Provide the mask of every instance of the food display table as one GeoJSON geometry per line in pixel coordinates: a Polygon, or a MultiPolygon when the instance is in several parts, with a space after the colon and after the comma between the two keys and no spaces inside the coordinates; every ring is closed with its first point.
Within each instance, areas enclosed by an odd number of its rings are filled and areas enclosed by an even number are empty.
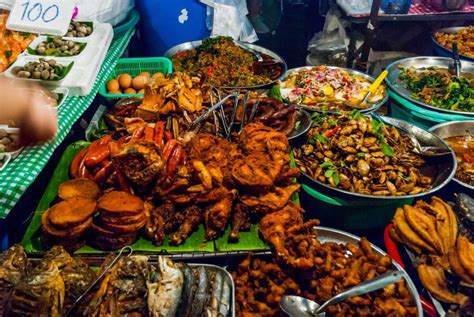
{"type": "MultiPolygon", "coordinates": [[[[58,133],[55,139],[42,146],[28,147],[14,160],[7,165],[0,173],[0,219],[6,218],[11,210],[40,173],[49,160],[55,149],[59,146],[66,136],[74,122],[78,120],[84,112],[91,104],[95,97],[100,87],[105,81],[114,68],[118,58],[122,55],[134,33],[134,29],[131,29],[122,35],[114,39],[100,70],[91,93],[87,96],[68,97],[64,103],[58,110],[58,118],[59,122],[58,133]]],[[[0,229],[1,234],[5,231],[0,229]]]]}

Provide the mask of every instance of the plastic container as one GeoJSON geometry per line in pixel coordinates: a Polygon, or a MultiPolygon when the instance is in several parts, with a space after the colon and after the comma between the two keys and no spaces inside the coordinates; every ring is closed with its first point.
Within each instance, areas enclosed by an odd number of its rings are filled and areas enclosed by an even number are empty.
{"type": "Polygon", "coordinates": [[[409,204],[413,204],[414,198],[391,200],[365,199],[348,200],[330,197],[317,191],[305,184],[302,184],[302,190],[300,194],[301,205],[306,211],[304,215],[309,218],[316,218],[320,219],[322,225],[343,230],[362,230],[385,227],[391,220],[397,208],[409,204]]]}
{"type": "Polygon", "coordinates": [[[408,13],[410,7],[413,1],[409,0],[382,0],[381,3],[381,9],[387,14],[404,14],[408,13]]]}
{"type": "Polygon", "coordinates": [[[107,79],[105,83],[101,86],[99,91],[100,95],[110,101],[114,101],[120,99],[128,97],[132,97],[143,96],[142,94],[110,94],[107,92],[106,85],[109,80],[115,78],[120,74],[126,73],[131,75],[132,77],[136,76],[142,72],[149,72],[152,74],[158,72],[160,72],[164,74],[168,74],[172,72],[172,64],[171,60],[165,57],[150,57],[148,58],[127,58],[119,59],[114,69],[107,79]]]}
{"type": "Polygon", "coordinates": [[[442,113],[426,109],[419,106],[405,99],[396,93],[389,89],[390,101],[390,115],[395,118],[404,120],[426,130],[435,125],[446,121],[469,120],[474,120],[474,116],[467,116],[452,114],[442,113]]]}
{"type": "Polygon", "coordinates": [[[172,1],[166,0],[136,0],[136,6],[140,13],[141,17],[139,25],[139,29],[141,37],[142,50],[146,56],[162,56],[167,50],[175,45],[191,41],[200,40],[209,36],[211,31],[207,29],[206,22],[206,10],[207,6],[195,0],[176,0],[172,1]]]}

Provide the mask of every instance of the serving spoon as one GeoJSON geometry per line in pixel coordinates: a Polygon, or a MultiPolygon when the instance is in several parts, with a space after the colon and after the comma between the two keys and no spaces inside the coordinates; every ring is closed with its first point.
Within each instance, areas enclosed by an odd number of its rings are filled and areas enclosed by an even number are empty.
{"type": "MultiPolygon", "coordinates": [[[[393,118],[383,117],[373,112],[370,115],[375,119],[381,122],[395,127],[405,132],[406,134],[413,144],[414,147],[412,151],[417,154],[427,157],[435,158],[450,155],[452,154],[451,150],[445,146],[444,147],[436,146],[422,146],[419,141],[417,137],[410,131],[417,128],[396,120],[391,119],[393,118]]],[[[420,129],[424,133],[428,133],[420,129]]]]}
{"type": "Polygon", "coordinates": [[[368,281],[359,284],[333,297],[321,305],[311,300],[298,296],[283,296],[280,302],[280,308],[291,317],[313,317],[326,316],[325,312],[328,306],[338,303],[352,297],[361,295],[378,290],[392,284],[399,282],[405,273],[402,271],[391,271],[380,275],[368,281]]]}

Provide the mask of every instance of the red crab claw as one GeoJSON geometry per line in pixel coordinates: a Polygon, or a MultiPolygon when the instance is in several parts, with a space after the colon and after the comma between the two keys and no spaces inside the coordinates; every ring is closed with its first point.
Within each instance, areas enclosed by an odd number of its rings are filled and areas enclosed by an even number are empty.
{"type": "Polygon", "coordinates": [[[71,162],[69,171],[71,178],[76,178],[78,177],[79,167],[84,157],[88,151],[88,148],[84,148],[78,152],[71,162]]]}
{"type": "Polygon", "coordinates": [[[161,149],[163,149],[164,141],[164,122],[160,121],[157,121],[155,124],[154,139],[155,144],[161,149]]]}

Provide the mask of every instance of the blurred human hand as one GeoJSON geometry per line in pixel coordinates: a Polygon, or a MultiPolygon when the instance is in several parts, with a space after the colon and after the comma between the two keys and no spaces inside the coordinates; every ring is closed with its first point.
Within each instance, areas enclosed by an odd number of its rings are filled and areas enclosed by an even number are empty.
{"type": "Polygon", "coordinates": [[[52,139],[56,135],[58,126],[57,123],[57,115],[53,112],[49,101],[42,92],[39,86],[18,81],[13,84],[8,80],[4,78],[0,78],[0,122],[4,122],[13,121],[20,130],[20,141],[21,145],[28,145],[46,141],[52,139]]]}

